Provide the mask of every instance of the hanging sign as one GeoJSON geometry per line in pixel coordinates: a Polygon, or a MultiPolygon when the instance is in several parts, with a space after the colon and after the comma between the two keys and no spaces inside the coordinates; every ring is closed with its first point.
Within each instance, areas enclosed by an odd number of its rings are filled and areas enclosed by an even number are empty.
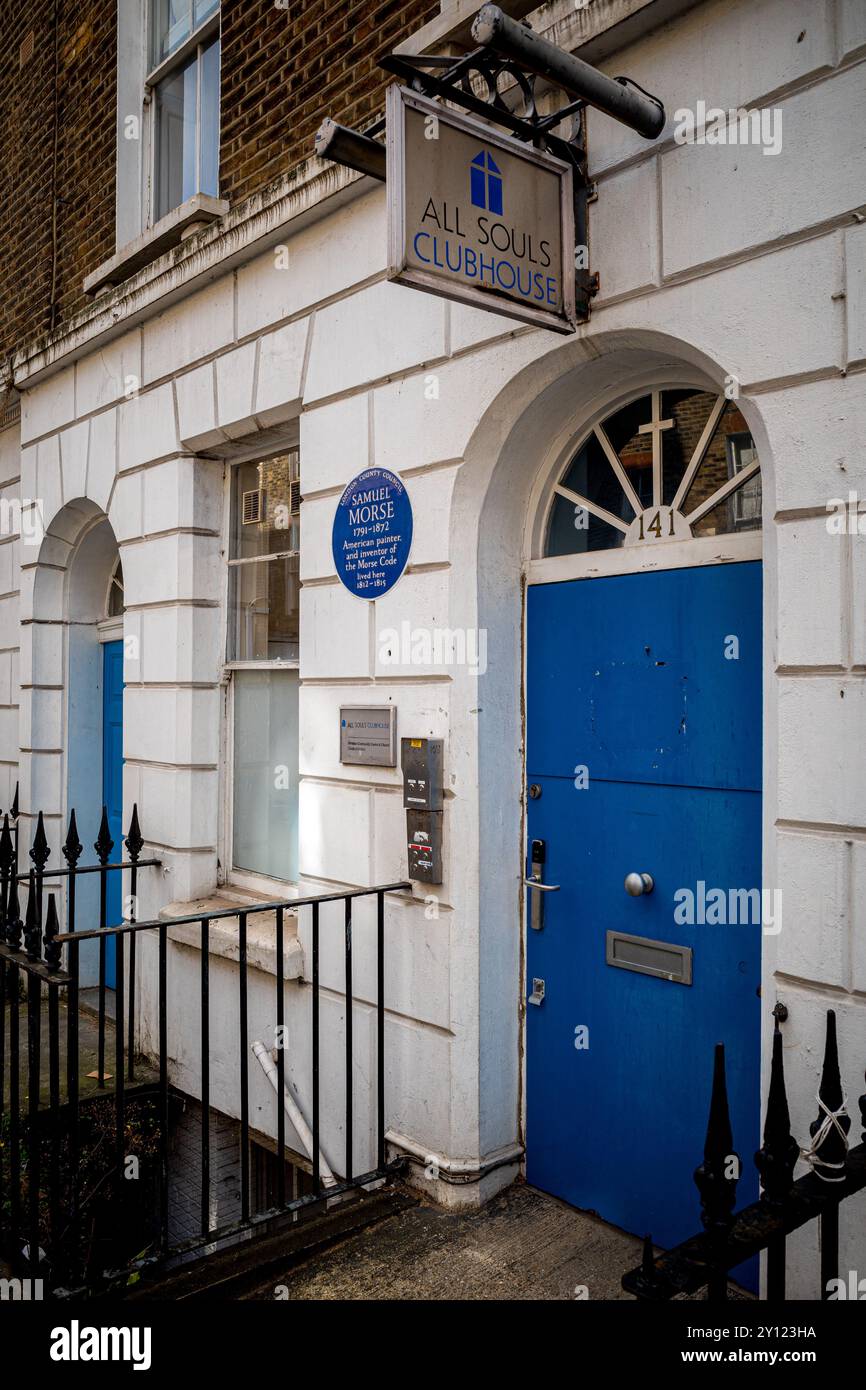
{"type": "Polygon", "coordinates": [[[408,560],[413,534],[413,517],[411,503],[405,486],[396,475],[384,469],[372,468],[355,477],[344,490],[335,513],[332,534],[332,552],[338,576],[345,587],[358,598],[373,600],[388,592],[401,576],[408,560]]]}
{"type": "Polygon", "coordinates": [[[394,84],[387,92],[387,171],[389,279],[564,334],[576,330],[573,171],[564,161],[497,132],[482,123],[394,84]]]}

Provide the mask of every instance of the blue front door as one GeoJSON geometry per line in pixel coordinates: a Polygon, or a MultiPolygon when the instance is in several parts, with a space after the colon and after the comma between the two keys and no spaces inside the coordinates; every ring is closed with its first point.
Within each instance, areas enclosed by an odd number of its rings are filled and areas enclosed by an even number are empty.
{"type": "Polygon", "coordinates": [[[530,1182],[633,1233],[649,1233],[667,1248],[700,1228],[698,1195],[691,1175],[702,1158],[715,1042],[725,1042],[733,1140],[742,1165],[738,1206],[758,1195],[752,1157],[759,1143],[759,1008],[761,925],[755,902],[731,891],[761,889],[761,566],[757,562],[532,586],[527,593],[527,739],[528,833],[546,847],[541,881],[561,888],[545,894],[542,929],[527,928],[527,981],[544,980],[543,1000],[527,1005],[527,1175],[530,1182]],[[691,947],[691,984],[630,968],[667,962],[688,973],[677,947],[691,947]],[[653,891],[629,897],[623,881],[630,872],[652,876],[653,891]],[[607,963],[611,951],[626,967],[607,963]]]}
{"type": "MultiPolygon", "coordinates": [[[[113,863],[122,857],[123,684],[123,641],[113,641],[103,645],[103,770],[102,787],[103,803],[107,810],[109,832],[115,844],[110,858],[113,863]]],[[[118,870],[107,874],[107,911],[106,924],[110,926],[119,925],[122,920],[122,875],[118,870]]],[[[114,940],[109,938],[106,945],[106,984],[113,989],[116,983],[115,966],[116,953],[114,940]]]]}

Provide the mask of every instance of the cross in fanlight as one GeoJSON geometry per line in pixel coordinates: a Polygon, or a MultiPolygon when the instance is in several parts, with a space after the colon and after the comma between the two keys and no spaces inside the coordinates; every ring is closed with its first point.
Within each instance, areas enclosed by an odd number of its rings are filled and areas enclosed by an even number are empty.
{"type": "Polygon", "coordinates": [[[638,432],[652,434],[653,473],[653,507],[661,506],[662,494],[662,444],[661,431],[675,427],[674,419],[661,419],[661,391],[655,390],[651,392],[652,418],[650,422],[639,426],[638,432]]]}

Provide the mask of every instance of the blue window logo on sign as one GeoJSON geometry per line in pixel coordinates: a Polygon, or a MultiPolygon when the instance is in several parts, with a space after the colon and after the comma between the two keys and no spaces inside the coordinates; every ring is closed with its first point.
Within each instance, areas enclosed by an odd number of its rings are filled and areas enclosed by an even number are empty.
{"type": "Polygon", "coordinates": [[[496,215],[503,215],[503,182],[500,170],[488,151],[482,151],[471,161],[470,172],[471,204],[496,215]]]}

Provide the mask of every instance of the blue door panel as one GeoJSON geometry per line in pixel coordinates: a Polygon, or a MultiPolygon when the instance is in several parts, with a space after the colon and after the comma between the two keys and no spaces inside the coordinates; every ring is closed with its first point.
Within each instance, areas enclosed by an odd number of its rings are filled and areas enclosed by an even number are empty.
{"type": "Polygon", "coordinates": [[[590,764],[595,778],[759,790],[761,786],[761,685],[753,676],[760,670],[761,636],[760,563],[666,571],[533,587],[528,592],[528,631],[529,635],[527,772],[531,775],[568,775],[578,762],[590,764]],[[534,718],[538,709],[557,712],[556,718],[534,718]],[[737,649],[737,660],[725,656],[737,649]]]}
{"type": "MultiPolygon", "coordinates": [[[[115,861],[122,856],[123,691],[123,641],[115,641],[103,645],[103,802],[107,811],[109,831],[115,844],[110,859],[115,861]]],[[[122,875],[118,871],[107,874],[106,926],[120,925],[122,919],[122,875]]],[[[115,942],[108,938],[106,945],[106,983],[110,988],[115,988],[115,942]]]]}
{"type": "Polygon", "coordinates": [[[677,922],[678,890],[713,889],[761,888],[760,565],[744,564],[537,586],[528,593],[528,778],[541,792],[529,802],[528,833],[547,844],[543,880],[561,888],[545,895],[543,931],[527,930],[527,976],[545,980],[544,1003],[527,1007],[527,1175],[530,1182],[668,1247],[700,1228],[698,1195],[692,1177],[703,1151],[715,1042],[725,1042],[734,1145],[743,1162],[737,1204],[748,1203],[758,1193],[752,1156],[759,1143],[759,1046],[761,923],[677,922]],[[606,964],[608,930],[692,947],[693,983],[687,986],[606,964]],[[654,892],[635,899],[625,894],[623,880],[630,871],[652,873],[654,892]],[[725,638],[739,637],[739,660],[725,659],[725,638]]]}

